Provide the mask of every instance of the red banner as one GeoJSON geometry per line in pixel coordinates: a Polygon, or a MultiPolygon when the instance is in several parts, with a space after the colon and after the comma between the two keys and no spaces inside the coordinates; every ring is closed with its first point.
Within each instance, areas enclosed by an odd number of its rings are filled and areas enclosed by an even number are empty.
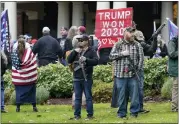
{"type": "Polygon", "coordinates": [[[133,14],[133,8],[123,8],[119,9],[115,9],[97,10],[96,12],[96,16],[95,31],[95,35],[98,39],[98,49],[104,48],[111,47],[121,38],[123,37],[123,33],[126,27],[132,26],[133,14]]]}

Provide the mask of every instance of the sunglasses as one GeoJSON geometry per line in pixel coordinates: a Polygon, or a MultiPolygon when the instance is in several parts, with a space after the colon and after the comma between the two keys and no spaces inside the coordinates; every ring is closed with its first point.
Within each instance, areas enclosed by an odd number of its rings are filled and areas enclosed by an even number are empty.
{"type": "Polygon", "coordinates": [[[79,39],[78,38],[78,42],[83,42],[85,40],[79,39]]]}

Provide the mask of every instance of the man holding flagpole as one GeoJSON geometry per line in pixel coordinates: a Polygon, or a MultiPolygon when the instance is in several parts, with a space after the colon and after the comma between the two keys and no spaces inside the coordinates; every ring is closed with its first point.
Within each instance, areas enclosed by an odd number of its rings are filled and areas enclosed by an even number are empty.
{"type": "Polygon", "coordinates": [[[172,94],[172,103],[171,108],[173,112],[178,112],[178,27],[172,22],[168,19],[166,20],[168,20],[169,34],[169,40],[170,40],[168,44],[168,54],[169,58],[168,63],[168,72],[171,77],[173,77],[173,81],[172,94]]]}
{"type": "Polygon", "coordinates": [[[7,56],[10,52],[10,46],[9,37],[10,39],[9,30],[9,25],[8,16],[8,12],[9,11],[5,10],[1,13],[1,45],[0,43],[1,47],[1,52],[0,50],[1,54],[1,111],[2,113],[6,113],[7,111],[5,110],[4,103],[4,84],[3,75],[4,75],[8,65],[10,59],[9,58],[8,60],[9,56],[7,56]],[[4,54],[6,53],[7,55],[4,54]]]}

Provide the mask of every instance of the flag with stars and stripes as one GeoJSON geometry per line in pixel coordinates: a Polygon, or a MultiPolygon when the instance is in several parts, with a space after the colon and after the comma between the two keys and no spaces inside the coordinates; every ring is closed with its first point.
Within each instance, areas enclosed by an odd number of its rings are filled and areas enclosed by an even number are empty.
{"type": "Polygon", "coordinates": [[[36,83],[37,79],[37,64],[36,57],[33,53],[31,49],[32,48],[27,48],[24,52],[24,54],[21,60],[19,58],[17,52],[14,51],[11,55],[13,63],[12,66],[12,83],[16,85],[25,85],[29,84],[36,83]]]}
{"type": "Polygon", "coordinates": [[[1,49],[5,51],[10,52],[10,48],[9,35],[10,37],[9,28],[9,21],[8,14],[8,10],[7,9],[5,10],[1,13],[1,49]]]}

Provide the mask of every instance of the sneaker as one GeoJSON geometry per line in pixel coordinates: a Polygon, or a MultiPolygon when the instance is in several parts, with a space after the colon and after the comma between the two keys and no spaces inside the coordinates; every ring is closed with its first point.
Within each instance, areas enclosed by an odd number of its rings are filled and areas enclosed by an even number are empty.
{"type": "Polygon", "coordinates": [[[172,112],[178,112],[178,109],[172,109],[172,112]]]}
{"type": "Polygon", "coordinates": [[[16,108],[16,112],[20,112],[20,108],[16,108]]]}
{"type": "Polygon", "coordinates": [[[33,107],[33,112],[38,112],[38,111],[37,107],[33,107]]]}
{"type": "Polygon", "coordinates": [[[75,116],[75,117],[68,119],[71,120],[77,120],[81,119],[81,116],[75,116]]]}
{"type": "Polygon", "coordinates": [[[86,116],[88,117],[84,119],[86,120],[90,120],[95,118],[92,116],[86,116]]]}
{"type": "Polygon", "coordinates": [[[140,113],[144,113],[143,114],[151,112],[148,110],[142,109],[138,112],[140,113]]]}
{"type": "Polygon", "coordinates": [[[5,110],[1,110],[1,113],[7,113],[7,111],[5,110]]]}

